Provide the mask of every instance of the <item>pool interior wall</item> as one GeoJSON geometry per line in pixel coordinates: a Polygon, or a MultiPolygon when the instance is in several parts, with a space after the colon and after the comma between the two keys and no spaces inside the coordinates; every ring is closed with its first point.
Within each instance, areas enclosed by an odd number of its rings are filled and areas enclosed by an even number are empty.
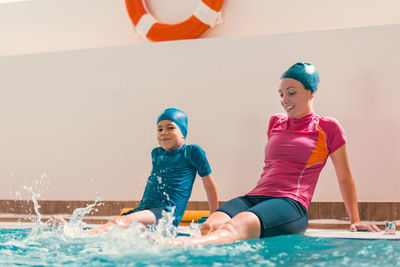
{"type": "MultiPolygon", "coordinates": [[[[2,77],[2,93],[0,114],[12,114],[4,117],[0,142],[2,148],[0,176],[6,186],[0,187],[0,199],[19,199],[14,195],[24,185],[30,185],[45,172],[51,182],[49,189],[42,192],[41,199],[58,200],[93,200],[99,197],[104,200],[137,200],[141,198],[151,166],[150,153],[157,144],[155,133],[155,119],[165,107],[174,106],[183,109],[189,115],[190,129],[187,142],[200,145],[207,153],[222,201],[251,191],[259,178],[262,169],[268,119],[272,114],[283,112],[276,88],[280,74],[296,61],[312,61],[321,73],[321,83],[315,99],[315,111],[322,116],[331,116],[339,120],[346,132],[351,166],[357,185],[359,202],[399,202],[400,180],[397,176],[397,166],[400,161],[398,133],[400,129],[398,102],[400,91],[392,86],[397,83],[397,66],[400,61],[400,24],[371,27],[268,35],[212,38],[116,47],[108,47],[4,57],[0,62],[2,77]],[[380,131],[371,131],[371,125],[379,126],[380,131]]],[[[340,201],[341,197],[333,167],[329,161],[321,174],[313,201],[340,201]]],[[[205,196],[200,179],[196,179],[192,200],[204,200],[205,196]]]]}

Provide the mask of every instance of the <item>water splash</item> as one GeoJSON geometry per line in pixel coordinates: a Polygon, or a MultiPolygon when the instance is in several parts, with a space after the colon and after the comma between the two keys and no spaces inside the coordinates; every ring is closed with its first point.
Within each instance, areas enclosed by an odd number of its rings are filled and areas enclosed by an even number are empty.
{"type": "Polygon", "coordinates": [[[85,207],[81,208],[77,208],[74,210],[70,219],[66,224],[61,226],[62,227],[57,226],[53,221],[52,228],[53,228],[55,232],[63,234],[70,237],[81,236],[84,230],[84,229],[88,228],[88,226],[83,220],[86,215],[91,213],[93,211],[98,211],[97,207],[102,205],[104,204],[100,202],[100,199],[96,199],[94,203],[90,204],[89,204],[85,207]]]}
{"type": "Polygon", "coordinates": [[[400,261],[400,242],[323,239],[297,235],[290,235],[244,241],[226,245],[210,245],[202,247],[188,247],[172,248],[160,246],[148,241],[135,223],[126,229],[115,229],[102,235],[70,238],[47,231],[29,240],[25,239],[27,233],[21,230],[10,230],[0,229],[0,261],[4,266],[26,265],[52,266],[56,265],[81,266],[85,265],[96,266],[237,266],[354,266],[397,266],[400,261]],[[299,248],[297,244],[303,244],[299,248]]]}
{"type": "MultiPolygon", "coordinates": [[[[53,231],[42,227],[39,200],[41,194],[33,188],[37,183],[33,186],[24,188],[32,195],[36,217],[34,230],[17,229],[13,230],[0,229],[0,262],[5,266],[28,265],[52,266],[57,265],[80,266],[84,265],[103,266],[125,265],[130,266],[175,266],[179,265],[194,266],[329,266],[397,266],[400,261],[400,242],[343,240],[315,238],[299,235],[291,235],[244,241],[226,245],[212,245],[201,247],[189,247],[171,248],[159,245],[148,239],[141,223],[135,222],[125,229],[115,226],[110,231],[100,235],[91,235],[83,234],[82,230],[85,226],[81,219],[102,204],[98,200],[84,208],[75,209],[68,225],[63,232],[53,231]]],[[[154,233],[170,238],[175,237],[177,232],[183,230],[173,226],[173,210],[164,213],[157,226],[153,229],[154,233]]],[[[193,223],[185,230],[193,236],[199,235],[199,224],[193,223]]]]}
{"type": "MultiPolygon", "coordinates": [[[[197,248],[188,247],[176,248],[170,248],[154,243],[143,230],[143,225],[134,221],[126,230],[115,225],[109,232],[99,235],[90,235],[82,233],[87,226],[83,221],[84,217],[101,205],[99,199],[85,207],[76,209],[72,213],[70,221],[65,225],[62,231],[46,228],[45,224],[41,222],[43,218],[38,201],[42,194],[39,190],[34,188],[41,183],[37,182],[32,186],[23,188],[30,194],[34,204],[35,226],[29,233],[23,232],[22,238],[17,235],[13,237],[4,237],[0,230],[0,261],[7,265],[61,265],[65,264],[71,266],[94,265],[98,266],[123,265],[137,266],[156,265],[170,266],[183,265],[207,266],[212,265],[244,265],[250,261],[253,265],[270,263],[274,264],[287,257],[288,253],[277,254],[275,261],[262,256],[268,246],[255,245],[246,241],[224,246],[212,246],[197,248]],[[233,259],[229,263],[226,259],[233,259]]],[[[184,229],[173,226],[174,216],[174,208],[169,212],[164,212],[157,226],[152,229],[153,233],[169,238],[173,238],[184,229]]],[[[184,231],[194,237],[200,235],[199,224],[193,223],[188,227],[184,231]]]]}
{"type": "Polygon", "coordinates": [[[43,215],[39,212],[40,207],[41,207],[38,203],[38,198],[41,196],[40,193],[35,193],[32,187],[30,187],[24,186],[24,189],[32,194],[32,196],[31,198],[34,205],[34,210],[36,215],[36,219],[35,217],[27,217],[30,218],[33,223],[34,221],[34,226],[32,230],[32,234],[33,233],[39,232],[41,229],[45,228],[46,224],[42,222],[43,215]]]}
{"type": "MultiPolygon", "coordinates": [[[[168,204],[170,200],[170,197],[166,191],[165,189],[166,187],[166,183],[161,176],[155,175],[157,181],[159,185],[158,184],[157,188],[160,192],[161,193],[162,191],[162,195],[165,196],[165,199],[168,204]]],[[[161,173],[164,172],[168,171],[166,170],[160,170],[161,173]]]]}
{"type": "Polygon", "coordinates": [[[170,238],[174,238],[177,234],[177,230],[173,223],[175,219],[174,215],[175,207],[171,207],[171,211],[162,211],[162,218],[159,220],[154,232],[164,237],[170,238]]]}
{"type": "MultiPolygon", "coordinates": [[[[83,229],[87,228],[87,224],[83,222],[84,216],[91,213],[93,211],[98,211],[96,207],[103,205],[100,198],[96,199],[94,203],[89,204],[85,207],[81,208],[78,208],[74,210],[68,223],[63,227],[55,227],[54,222],[50,222],[50,220],[44,222],[44,217],[40,211],[41,206],[38,201],[42,195],[42,193],[48,189],[49,185],[49,179],[47,173],[43,173],[38,180],[34,181],[33,185],[29,186],[23,186],[23,188],[30,196],[28,202],[31,200],[33,204],[33,211],[29,209],[30,213],[27,215],[27,219],[33,222],[33,226],[27,238],[30,239],[35,236],[39,236],[46,233],[42,232],[50,230],[46,228],[51,224],[53,224],[53,229],[56,234],[60,234],[62,231],[65,236],[76,237],[81,236],[83,229]]],[[[22,194],[19,192],[14,193],[18,199],[22,200],[22,194]]],[[[20,218],[18,221],[20,222],[20,218]]]]}
{"type": "Polygon", "coordinates": [[[189,226],[190,227],[184,228],[186,230],[183,232],[191,236],[192,237],[200,237],[201,235],[200,229],[201,225],[201,224],[196,223],[193,221],[192,221],[189,226]]]}
{"type": "MultiPolygon", "coordinates": [[[[43,173],[38,180],[35,180],[34,184],[31,186],[23,186],[23,189],[31,195],[31,199],[33,203],[34,213],[36,214],[30,214],[26,217],[34,223],[34,225],[32,229],[31,234],[34,234],[39,232],[46,227],[46,223],[42,222],[43,217],[39,210],[40,210],[41,207],[37,200],[41,197],[41,192],[47,190],[50,183],[47,173],[43,173]]],[[[15,194],[17,198],[22,199],[21,197],[21,193],[17,192],[15,194]]]]}

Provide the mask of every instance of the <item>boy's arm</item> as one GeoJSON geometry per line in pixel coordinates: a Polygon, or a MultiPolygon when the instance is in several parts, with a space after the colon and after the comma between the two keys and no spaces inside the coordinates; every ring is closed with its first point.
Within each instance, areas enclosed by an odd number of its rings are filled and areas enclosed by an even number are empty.
{"type": "Polygon", "coordinates": [[[216,186],[212,177],[210,173],[209,175],[202,177],[203,185],[207,196],[210,213],[212,213],[219,207],[217,190],[216,186]]]}

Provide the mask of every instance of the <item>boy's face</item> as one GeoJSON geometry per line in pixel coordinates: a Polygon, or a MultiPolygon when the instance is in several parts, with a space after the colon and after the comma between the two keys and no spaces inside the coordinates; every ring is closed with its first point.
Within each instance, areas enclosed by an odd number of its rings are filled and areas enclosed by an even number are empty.
{"type": "Polygon", "coordinates": [[[163,120],[158,123],[157,128],[157,139],[159,144],[164,150],[168,151],[172,151],[177,149],[183,146],[185,139],[179,128],[174,122],[167,120],[163,120]]]}

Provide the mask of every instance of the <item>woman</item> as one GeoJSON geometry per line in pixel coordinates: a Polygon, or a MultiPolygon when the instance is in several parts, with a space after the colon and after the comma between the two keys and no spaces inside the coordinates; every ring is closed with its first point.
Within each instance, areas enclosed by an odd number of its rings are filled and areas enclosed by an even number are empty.
{"type": "Polygon", "coordinates": [[[313,65],[308,63],[298,62],[289,68],[281,77],[278,91],[281,98],[281,103],[287,114],[272,115],[269,123],[268,132],[268,140],[265,150],[265,165],[262,175],[255,188],[246,195],[231,200],[227,202],[211,215],[201,228],[202,236],[197,238],[185,238],[163,241],[170,245],[219,244],[229,243],[240,240],[287,234],[300,234],[306,231],[308,224],[307,208],[312,198],[319,175],[329,155],[333,162],[344,203],[351,222],[350,231],[380,231],[375,225],[368,225],[360,223],[355,184],[350,169],[347,155],[345,134],[341,126],[335,119],[316,115],[313,110],[312,102],[319,83],[319,75],[317,70],[313,65]]]}

